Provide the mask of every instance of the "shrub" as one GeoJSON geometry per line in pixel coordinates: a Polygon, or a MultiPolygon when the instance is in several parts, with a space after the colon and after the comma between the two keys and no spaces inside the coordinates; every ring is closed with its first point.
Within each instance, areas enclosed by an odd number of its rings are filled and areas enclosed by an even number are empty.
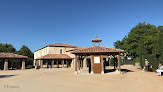
{"type": "MultiPolygon", "coordinates": [[[[111,65],[109,66],[114,66],[114,58],[109,59],[111,60],[111,65]]],[[[124,61],[125,60],[121,59],[120,60],[121,65],[124,65],[124,61]]],[[[117,63],[118,63],[118,59],[116,57],[117,63]]],[[[118,65],[119,64],[117,64],[117,65],[118,65]]]]}
{"type": "Polygon", "coordinates": [[[135,58],[134,59],[135,64],[136,63],[140,63],[140,59],[141,58],[137,57],[135,58]]]}
{"type": "Polygon", "coordinates": [[[111,60],[111,66],[114,66],[114,58],[109,59],[111,60]]]}
{"type": "Polygon", "coordinates": [[[163,64],[163,53],[159,58],[159,63],[163,64]]]}
{"type": "Polygon", "coordinates": [[[153,66],[153,68],[154,72],[157,68],[159,64],[159,60],[157,58],[156,60],[156,55],[154,54],[148,54],[146,55],[142,55],[142,64],[144,67],[145,63],[145,59],[147,59],[149,63],[149,64],[153,66]]]}

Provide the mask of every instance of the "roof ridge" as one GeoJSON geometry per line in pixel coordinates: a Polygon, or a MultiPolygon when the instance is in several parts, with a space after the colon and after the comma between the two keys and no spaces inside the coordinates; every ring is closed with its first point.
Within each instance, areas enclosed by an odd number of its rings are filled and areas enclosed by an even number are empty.
{"type": "Polygon", "coordinates": [[[66,44],[66,43],[60,43],[59,41],[58,43],[51,44],[48,45],[39,49],[38,50],[34,51],[35,53],[36,51],[40,50],[49,46],[49,47],[53,47],[54,46],[54,47],[58,47],[61,46],[61,47],[73,47],[73,48],[76,48],[81,46],[75,46],[75,45],[66,44]],[[58,45],[59,43],[60,45],[58,45]],[[64,45],[65,45],[65,46],[64,45]],[[67,46],[66,46],[67,45],[67,46]]]}

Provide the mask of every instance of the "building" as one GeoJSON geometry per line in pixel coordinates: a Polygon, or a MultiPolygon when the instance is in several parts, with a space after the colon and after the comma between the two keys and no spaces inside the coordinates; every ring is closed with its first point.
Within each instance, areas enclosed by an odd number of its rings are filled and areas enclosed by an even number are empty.
{"type": "Polygon", "coordinates": [[[34,54],[34,64],[37,65],[37,64],[40,65],[41,68],[47,68],[51,66],[52,68],[55,67],[69,67],[73,68],[74,66],[74,59],[75,55],[70,52],[67,51],[71,51],[82,48],[77,46],[61,43],[54,43],[56,44],[51,44],[40,49],[35,51],[34,54]]]}
{"type": "Polygon", "coordinates": [[[40,49],[34,52],[34,59],[35,65],[37,65],[41,67],[42,68],[46,67],[46,68],[50,67],[54,68],[52,67],[70,67],[75,69],[75,74],[77,74],[81,72],[83,68],[87,68],[88,66],[88,72],[92,74],[97,74],[101,73],[104,74],[105,72],[106,61],[107,62],[109,62],[109,60],[112,56],[114,59],[114,69],[120,72],[121,68],[120,67],[120,55],[121,53],[125,53],[125,51],[123,50],[112,48],[101,46],[100,47],[100,43],[102,40],[96,37],[97,38],[91,40],[94,44],[94,46],[86,48],[84,48],[72,45],[61,43],[51,44],[40,49]],[[96,43],[98,43],[98,46],[96,46],[96,43]]]}
{"type": "Polygon", "coordinates": [[[92,41],[94,44],[94,46],[89,47],[81,49],[77,49],[77,50],[70,52],[73,54],[75,54],[75,74],[79,74],[82,70],[82,65],[81,65],[83,61],[84,58],[86,57],[90,57],[90,61],[89,68],[88,72],[92,74],[102,74],[106,73],[105,68],[106,64],[105,64],[107,60],[106,59],[107,57],[112,56],[114,57],[114,70],[115,68],[116,72],[121,73],[121,67],[120,58],[120,54],[125,53],[125,51],[123,50],[112,48],[101,46],[100,47],[100,43],[102,40],[98,38],[97,39],[97,35],[95,39],[92,39],[92,41]],[[95,46],[95,43],[98,43],[98,46],[95,46]]]}
{"type": "Polygon", "coordinates": [[[4,53],[0,52],[0,70],[16,69],[20,69],[24,70],[25,68],[25,62],[28,57],[26,56],[16,54],[12,53],[4,53]]]}

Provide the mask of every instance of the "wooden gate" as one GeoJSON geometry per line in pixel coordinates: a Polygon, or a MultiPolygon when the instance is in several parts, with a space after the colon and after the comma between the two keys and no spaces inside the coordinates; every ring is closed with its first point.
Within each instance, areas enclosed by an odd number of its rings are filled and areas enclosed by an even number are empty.
{"type": "Polygon", "coordinates": [[[102,61],[101,60],[101,56],[93,56],[93,70],[94,74],[101,74],[102,68],[102,64],[101,66],[102,61]]]}

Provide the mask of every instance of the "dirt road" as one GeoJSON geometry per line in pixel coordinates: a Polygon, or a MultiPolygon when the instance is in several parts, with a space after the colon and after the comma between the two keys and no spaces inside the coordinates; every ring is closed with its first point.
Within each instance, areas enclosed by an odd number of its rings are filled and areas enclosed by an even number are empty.
{"type": "Polygon", "coordinates": [[[34,69],[26,70],[16,70],[4,71],[0,71],[0,92],[46,92],[44,91],[51,92],[163,92],[163,76],[156,76],[156,73],[152,72],[143,72],[135,67],[135,66],[128,65],[124,65],[123,67],[122,65],[122,69],[127,69],[131,71],[121,74],[92,74],[81,74],[75,75],[74,73],[74,69],[69,68],[65,68],[43,69],[36,71],[34,69]]]}

